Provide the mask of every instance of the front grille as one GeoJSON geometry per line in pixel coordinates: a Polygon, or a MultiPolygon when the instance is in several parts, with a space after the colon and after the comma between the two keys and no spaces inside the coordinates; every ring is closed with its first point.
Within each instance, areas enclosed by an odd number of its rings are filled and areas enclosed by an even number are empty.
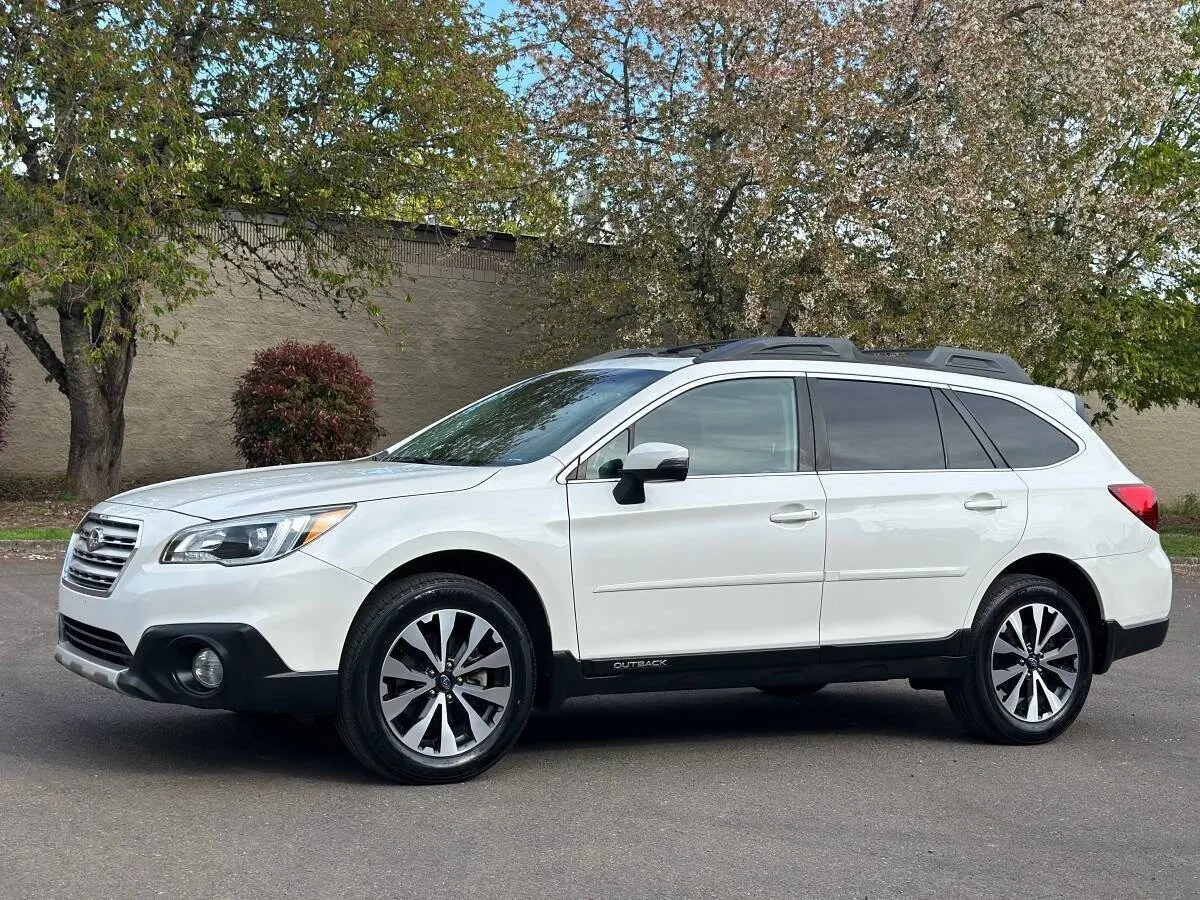
{"type": "Polygon", "coordinates": [[[60,615],[61,635],[64,640],[78,649],[92,656],[127,667],[132,662],[132,655],[122,638],[115,633],[91,626],[65,616],[60,615]]]}
{"type": "Polygon", "coordinates": [[[63,578],[66,583],[85,592],[105,596],[109,595],[137,546],[140,533],[140,523],[97,515],[88,514],[72,538],[64,565],[63,578]]]}

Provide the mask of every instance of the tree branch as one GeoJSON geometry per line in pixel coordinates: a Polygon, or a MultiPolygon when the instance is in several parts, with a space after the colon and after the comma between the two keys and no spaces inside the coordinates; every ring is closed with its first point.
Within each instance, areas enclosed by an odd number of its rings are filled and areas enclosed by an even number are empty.
{"type": "Polygon", "coordinates": [[[752,176],[750,171],[744,171],[737,181],[731,188],[726,199],[717,212],[713,224],[713,228],[719,228],[730,214],[743,190],[750,184],[752,176]]]}
{"type": "Polygon", "coordinates": [[[1000,21],[1004,22],[1015,19],[1020,21],[1024,21],[1024,16],[1031,11],[1040,10],[1044,8],[1044,3],[1040,2],[1030,2],[1015,6],[1000,16],[1000,21]]]}
{"type": "Polygon", "coordinates": [[[66,367],[39,329],[33,312],[23,315],[10,307],[0,310],[5,321],[32,353],[58,387],[59,392],[69,396],[66,367]]]}

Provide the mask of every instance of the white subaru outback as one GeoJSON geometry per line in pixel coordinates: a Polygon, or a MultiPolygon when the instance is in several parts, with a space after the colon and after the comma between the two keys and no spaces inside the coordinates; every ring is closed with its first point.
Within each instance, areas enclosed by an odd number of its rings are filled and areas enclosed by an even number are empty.
{"type": "Polygon", "coordinates": [[[619,351],[532,378],[476,402],[371,458],[200,476],[126,492],[96,507],[76,529],[61,575],[59,662],[81,676],[136,698],[236,711],[332,713],[345,743],[364,764],[387,778],[410,783],[454,782],[484,772],[516,741],[532,709],[588,694],[752,686],[783,698],[810,694],[828,683],[907,678],[915,688],[942,690],[966,729],[988,740],[1029,745],[1054,739],[1079,715],[1093,678],[1119,659],[1163,644],[1171,601],[1171,571],[1156,534],[1157,502],[1086,424],[1074,394],[1036,385],[1006,356],[942,347],[924,351],[864,351],[835,338],[763,338],[686,347],[619,351]]]}

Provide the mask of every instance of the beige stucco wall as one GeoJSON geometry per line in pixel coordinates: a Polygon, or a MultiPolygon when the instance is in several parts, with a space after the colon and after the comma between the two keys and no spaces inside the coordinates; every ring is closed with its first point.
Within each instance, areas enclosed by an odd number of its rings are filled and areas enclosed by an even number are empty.
{"type": "MultiPolygon", "coordinates": [[[[343,320],[330,310],[303,308],[278,299],[260,299],[251,287],[228,278],[220,290],[182,311],[184,329],[176,347],[147,343],[139,351],[128,396],[124,475],[143,480],[239,467],[227,422],[234,383],[257,350],[287,338],[309,341],[324,340],[355,354],[375,382],[376,397],[387,441],[396,440],[430,420],[522,375],[514,362],[533,337],[519,306],[526,290],[512,270],[512,249],[443,251],[426,243],[404,242],[409,274],[374,295],[391,327],[384,332],[361,314],[343,320]]],[[[1184,407],[1141,414],[1122,412],[1116,425],[1102,429],[1101,434],[1134,471],[1170,502],[1189,492],[1200,493],[1200,407],[1184,407]]],[[[16,407],[8,448],[0,453],[0,474],[54,474],[65,470],[69,417],[65,398],[46,382],[36,362],[15,336],[0,323],[0,342],[12,348],[16,407]]]]}

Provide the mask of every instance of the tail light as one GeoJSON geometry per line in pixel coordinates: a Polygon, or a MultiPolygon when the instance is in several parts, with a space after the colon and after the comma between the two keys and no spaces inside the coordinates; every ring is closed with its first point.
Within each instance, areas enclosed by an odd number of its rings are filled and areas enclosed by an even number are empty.
{"type": "Polygon", "coordinates": [[[1159,506],[1156,494],[1153,488],[1144,484],[1119,484],[1109,486],[1110,493],[1128,509],[1134,515],[1151,529],[1157,531],[1159,520],[1159,506]]]}

